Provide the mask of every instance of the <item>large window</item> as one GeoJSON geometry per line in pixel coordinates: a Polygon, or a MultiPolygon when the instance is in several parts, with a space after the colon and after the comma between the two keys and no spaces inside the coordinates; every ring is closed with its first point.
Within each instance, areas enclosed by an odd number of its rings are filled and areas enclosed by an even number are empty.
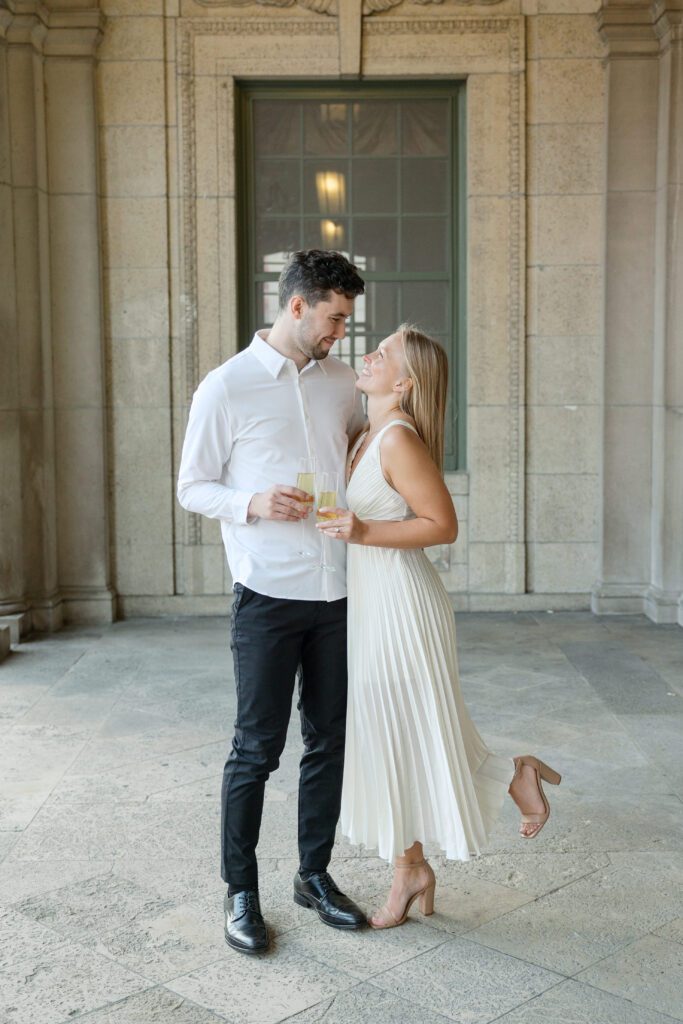
{"type": "Polygon", "coordinates": [[[334,352],[359,370],[363,355],[405,320],[414,322],[441,341],[448,352],[451,370],[451,397],[447,423],[446,467],[453,470],[464,466],[464,273],[463,86],[426,83],[389,87],[383,84],[342,85],[278,84],[244,84],[239,93],[239,179],[241,296],[240,325],[244,345],[258,327],[271,325],[277,312],[277,278],[289,251],[314,247],[340,250],[357,265],[366,282],[366,294],[357,299],[347,335],[334,352]]]}

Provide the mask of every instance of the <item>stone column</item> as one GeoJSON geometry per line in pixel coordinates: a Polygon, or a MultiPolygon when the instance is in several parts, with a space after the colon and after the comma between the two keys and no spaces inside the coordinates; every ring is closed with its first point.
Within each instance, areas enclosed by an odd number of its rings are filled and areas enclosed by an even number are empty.
{"type": "Polygon", "coordinates": [[[603,501],[601,540],[601,575],[592,592],[593,612],[641,612],[650,576],[651,546],[652,418],[657,118],[660,49],[650,4],[639,0],[608,0],[600,15],[600,31],[609,48],[608,69],[608,139],[606,201],[605,331],[604,344],[603,501]]]}
{"type": "Polygon", "coordinates": [[[44,44],[48,165],[53,370],[55,409],[58,571],[66,621],[111,621],[115,612],[111,587],[107,485],[101,269],[98,200],[98,156],[94,68],[95,51],[101,35],[102,15],[96,8],[54,10],[53,3],[44,44]]]}
{"type": "Polygon", "coordinates": [[[52,375],[50,346],[48,222],[43,77],[41,51],[44,29],[42,17],[28,10],[16,14],[4,9],[0,22],[4,37],[0,92],[4,98],[0,147],[3,151],[1,181],[2,315],[3,362],[2,371],[2,443],[0,497],[0,562],[0,615],[12,615],[14,629],[56,629],[61,623],[61,605],[58,591],[56,565],[52,375]]]}
{"type": "Polygon", "coordinates": [[[683,198],[683,42],[682,28],[683,9],[679,0],[663,5],[657,24],[662,50],[660,76],[657,163],[653,415],[653,458],[651,583],[646,596],[645,611],[656,622],[683,624],[683,301],[681,294],[683,279],[683,236],[678,222],[683,198]]]}
{"type": "Polygon", "coordinates": [[[0,615],[25,613],[26,605],[22,542],[20,408],[19,397],[19,351],[17,330],[15,280],[13,186],[9,80],[10,70],[9,40],[13,17],[8,11],[0,10],[0,279],[3,283],[0,289],[0,349],[2,364],[0,375],[0,615]]]}

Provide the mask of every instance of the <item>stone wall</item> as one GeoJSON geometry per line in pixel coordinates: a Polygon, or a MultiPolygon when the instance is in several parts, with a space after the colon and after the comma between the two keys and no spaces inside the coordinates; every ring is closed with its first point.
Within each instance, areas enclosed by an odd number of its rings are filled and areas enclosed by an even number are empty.
{"type": "Polygon", "coordinates": [[[677,230],[683,126],[679,0],[656,8],[628,0],[598,9],[598,0],[512,0],[376,3],[345,0],[338,18],[336,2],[282,6],[224,0],[102,0],[101,9],[83,0],[18,5],[9,0],[0,4],[0,264],[7,287],[0,296],[4,372],[0,380],[0,613],[20,616],[25,627],[54,628],[66,620],[105,620],[114,615],[223,612],[230,587],[217,525],[185,514],[174,500],[174,482],[190,396],[205,372],[237,351],[233,83],[240,78],[353,75],[467,79],[468,460],[466,470],[447,476],[462,525],[457,543],[432,553],[458,608],[588,608],[601,612],[644,610],[658,621],[683,621],[683,363],[680,298],[681,240],[677,230]]]}

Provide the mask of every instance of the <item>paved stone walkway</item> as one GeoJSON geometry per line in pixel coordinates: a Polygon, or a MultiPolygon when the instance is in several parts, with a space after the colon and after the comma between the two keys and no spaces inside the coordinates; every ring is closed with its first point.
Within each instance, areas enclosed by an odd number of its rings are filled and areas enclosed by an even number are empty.
{"type": "MultiPolygon", "coordinates": [[[[220,778],[235,709],[225,620],[128,621],[103,629],[75,629],[23,644],[0,667],[0,1022],[48,1024],[82,1017],[93,1024],[272,1024],[285,1020],[302,1024],[434,1024],[455,1021],[465,1024],[658,1024],[683,1019],[683,634],[679,627],[655,627],[643,618],[596,619],[587,613],[457,616],[464,687],[473,715],[492,748],[503,754],[536,752],[564,774],[562,787],[550,790],[553,814],[539,839],[527,842],[516,836],[517,816],[509,800],[486,855],[465,865],[433,860],[438,879],[435,915],[387,932],[336,933],[291,901],[291,878],[296,866],[295,829],[299,736],[295,718],[280,769],[270,780],[260,847],[263,906],[276,937],[270,954],[251,959],[227,949],[223,940],[218,848],[220,778]]],[[[338,882],[367,909],[381,899],[391,876],[386,864],[339,841],[331,870],[338,882]]]]}

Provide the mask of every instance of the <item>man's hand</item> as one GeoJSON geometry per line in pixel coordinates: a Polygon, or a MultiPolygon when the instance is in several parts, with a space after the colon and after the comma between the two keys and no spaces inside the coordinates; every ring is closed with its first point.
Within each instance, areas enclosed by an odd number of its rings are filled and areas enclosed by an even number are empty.
{"type": "Polygon", "coordinates": [[[248,518],[255,517],[270,520],[280,520],[298,522],[308,516],[313,506],[313,497],[305,492],[295,487],[277,484],[265,491],[253,495],[248,508],[248,518]]]}

